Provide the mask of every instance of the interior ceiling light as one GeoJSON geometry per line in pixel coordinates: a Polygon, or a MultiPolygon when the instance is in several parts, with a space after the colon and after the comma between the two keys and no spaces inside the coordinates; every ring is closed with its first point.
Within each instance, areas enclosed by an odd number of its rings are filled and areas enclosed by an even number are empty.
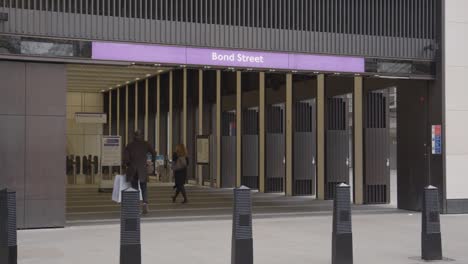
{"type": "Polygon", "coordinates": [[[146,77],[150,77],[152,75],[150,74],[146,74],[146,77]]]}
{"type": "Polygon", "coordinates": [[[141,79],[139,78],[134,79],[137,81],[138,81],[141,79]]]}
{"type": "Polygon", "coordinates": [[[131,82],[127,81],[126,84],[129,84],[131,82]]]}

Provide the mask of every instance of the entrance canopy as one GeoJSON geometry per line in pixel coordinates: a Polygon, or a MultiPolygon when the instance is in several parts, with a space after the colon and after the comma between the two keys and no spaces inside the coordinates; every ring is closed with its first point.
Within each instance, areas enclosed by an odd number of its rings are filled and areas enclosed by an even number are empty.
{"type": "Polygon", "coordinates": [[[267,52],[261,51],[229,50],[219,49],[197,48],[181,46],[148,45],[120,43],[101,42],[92,42],[92,59],[101,60],[119,61],[142,62],[158,64],[171,64],[201,66],[236,67],[247,68],[269,69],[305,71],[342,72],[361,73],[365,73],[365,59],[361,57],[330,56],[292,53],[267,52]]]}

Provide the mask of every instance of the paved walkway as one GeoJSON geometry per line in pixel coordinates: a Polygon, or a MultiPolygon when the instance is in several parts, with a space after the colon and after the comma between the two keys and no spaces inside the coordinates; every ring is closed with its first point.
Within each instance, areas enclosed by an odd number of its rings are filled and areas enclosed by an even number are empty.
{"type": "MultiPolygon", "coordinates": [[[[145,217],[143,221],[170,221],[182,219],[189,220],[195,219],[199,220],[208,219],[230,219],[232,214],[232,190],[226,189],[216,189],[191,186],[187,187],[190,202],[188,204],[172,203],[170,198],[173,193],[172,186],[154,186],[149,188],[150,213],[145,217]]],[[[115,223],[119,221],[120,215],[120,206],[112,201],[110,193],[98,193],[96,188],[67,188],[67,216],[68,226],[73,225],[94,224],[98,222],[103,223],[115,223]]],[[[282,194],[268,194],[253,192],[253,210],[256,215],[266,217],[284,215],[282,216],[329,214],[332,210],[332,201],[322,201],[316,200],[311,197],[286,197],[282,194]]],[[[397,210],[387,205],[377,206],[354,206],[355,214],[364,213],[384,213],[397,212],[397,210]]]]}
{"type": "MultiPolygon", "coordinates": [[[[202,264],[230,264],[231,230],[231,220],[218,220],[208,221],[149,222],[142,223],[142,243],[143,263],[175,264],[179,263],[202,264]]],[[[89,263],[112,264],[119,263],[119,224],[106,224],[105,225],[75,226],[62,229],[30,230],[19,231],[19,264],[80,264],[89,263]]],[[[254,218],[254,251],[256,264],[310,264],[331,263],[331,215],[320,216],[285,217],[266,219],[254,218]]],[[[420,214],[399,213],[387,214],[368,214],[364,213],[353,215],[353,225],[355,264],[394,264],[398,263],[411,264],[424,263],[417,258],[420,254],[420,214]]],[[[468,216],[445,215],[441,217],[442,225],[444,254],[456,261],[432,263],[445,263],[464,264],[468,263],[468,227],[468,216]]]]}

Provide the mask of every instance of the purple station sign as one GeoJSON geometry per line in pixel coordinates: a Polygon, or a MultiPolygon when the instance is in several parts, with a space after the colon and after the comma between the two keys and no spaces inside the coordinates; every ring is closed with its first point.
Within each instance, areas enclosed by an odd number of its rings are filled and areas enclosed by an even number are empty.
{"type": "Polygon", "coordinates": [[[254,51],[234,50],[199,48],[180,46],[152,45],[135,44],[102,42],[92,42],[92,59],[99,60],[124,61],[169,64],[212,66],[248,68],[313,71],[342,72],[350,72],[361,73],[365,71],[365,60],[361,57],[350,57],[289,53],[254,51]]]}

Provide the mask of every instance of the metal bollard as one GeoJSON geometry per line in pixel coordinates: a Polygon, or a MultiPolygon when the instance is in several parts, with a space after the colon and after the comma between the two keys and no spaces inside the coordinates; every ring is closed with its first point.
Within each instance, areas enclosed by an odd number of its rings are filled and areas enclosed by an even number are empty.
{"type": "Polygon", "coordinates": [[[422,223],[421,245],[422,255],[422,260],[443,260],[442,251],[441,233],[440,222],[440,213],[439,209],[438,188],[433,186],[427,186],[424,190],[423,202],[422,223]]]}
{"type": "Polygon", "coordinates": [[[122,192],[121,215],[121,234],[120,241],[121,239],[120,252],[120,264],[141,264],[141,250],[140,227],[140,210],[139,191],[132,188],[128,188],[122,192]]]}
{"type": "Polygon", "coordinates": [[[350,196],[350,186],[343,183],[336,186],[335,193],[333,217],[332,246],[332,264],[353,264],[353,246],[351,213],[350,196]]]}
{"type": "Polygon", "coordinates": [[[0,191],[0,263],[11,264],[17,264],[17,245],[16,204],[16,192],[6,189],[0,191]]]}
{"type": "Polygon", "coordinates": [[[233,223],[232,241],[231,264],[253,264],[253,249],[252,226],[252,212],[251,191],[248,187],[242,186],[239,188],[234,189],[233,223]]]}

